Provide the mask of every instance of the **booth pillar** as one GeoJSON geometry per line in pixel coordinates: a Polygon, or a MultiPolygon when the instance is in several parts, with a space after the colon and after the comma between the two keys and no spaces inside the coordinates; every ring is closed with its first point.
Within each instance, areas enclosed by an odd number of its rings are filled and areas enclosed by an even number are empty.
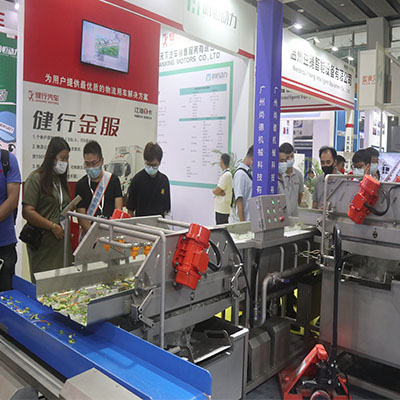
{"type": "Polygon", "coordinates": [[[277,193],[280,120],[282,40],[283,6],[278,0],[262,0],[257,2],[257,40],[256,63],[255,99],[254,138],[253,183],[253,197],[257,196],[277,193]]]}

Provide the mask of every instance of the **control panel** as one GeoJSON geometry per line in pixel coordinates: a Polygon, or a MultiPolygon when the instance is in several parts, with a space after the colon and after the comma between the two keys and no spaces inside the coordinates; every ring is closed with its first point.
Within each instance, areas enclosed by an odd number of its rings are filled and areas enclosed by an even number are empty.
{"type": "Polygon", "coordinates": [[[269,235],[265,235],[264,232],[273,231],[274,236],[281,234],[283,235],[284,227],[289,225],[289,221],[286,208],[286,195],[265,195],[252,198],[249,201],[249,207],[251,226],[252,231],[256,234],[256,239],[265,240],[269,235]],[[259,233],[263,233],[260,236],[259,233]]]}

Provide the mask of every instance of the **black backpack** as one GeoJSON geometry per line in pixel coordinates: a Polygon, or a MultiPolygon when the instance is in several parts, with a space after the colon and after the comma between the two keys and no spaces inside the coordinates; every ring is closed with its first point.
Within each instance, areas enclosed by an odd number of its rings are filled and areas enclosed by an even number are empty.
{"type": "MultiPolygon", "coordinates": [[[[241,167],[237,168],[234,174],[234,175],[240,170],[244,171],[246,174],[250,179],[252,181],[253,178],[252,177],[251,173],[247,170],[241,167]]],[[[231,206],[232,208],[235,204],[235,196],[233,187],[232,186],[232,191],[231,206]]]]}
{"type": "MultiPolygon", "coordinates": [[[[1,149],[1,161],[3,173],[5,177],[6,179],[7,177],[7,175],[10,169],[10,161],[9,151],[4,149],[1,149]]],[[[17,207],[14,212],[14,223],[15,223],[17,215],[18,209],[17,207]]]]}

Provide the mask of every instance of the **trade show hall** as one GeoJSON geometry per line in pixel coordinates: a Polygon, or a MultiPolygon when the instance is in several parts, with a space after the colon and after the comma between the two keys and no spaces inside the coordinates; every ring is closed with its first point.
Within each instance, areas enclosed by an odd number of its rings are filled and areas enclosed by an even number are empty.
{"type": "Polygon", "coordinates": [[[400,391],[400,175],[400,0],[0,0],[0,400],[201,400],[297,400],[400,399],[400,391]]]}

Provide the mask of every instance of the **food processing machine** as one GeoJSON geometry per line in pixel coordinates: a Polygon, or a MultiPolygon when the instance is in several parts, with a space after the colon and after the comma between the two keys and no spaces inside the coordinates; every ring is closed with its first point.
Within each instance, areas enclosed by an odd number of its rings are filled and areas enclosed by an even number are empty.
{"type": "MultiPolygon", "coordinates": [[[[118,220],[107,220],[71,213],[70,216],[91,219],[92,225],[75,252],[75,265],[36,274],[36,292],[32,299],[17,300],[25,305],[26,314],[49,342],[54,329],[72,352],[84,344],[90,346],[86,332],[95,330],[98,325],[107,327],[107,337],[113,338],[109,346],[116,344],[112,332],[116,328],[123,341],[146,339],[146,345],[154,349],[153,343],[168,351],[167,355],[191,367],[192,371],[186,369],[188,386],[200,380],[200,395],[212,395],[214,399],[225,398],[238,399],[242,397],[246,379],[247,341],[248,329],[238,325],[239,303],[245,299],[245,276],[240,254],[226,229],[204,227],[164,219],[156,216],[118,220]],[[234,317],[232,323],[219,319],[215,315],[230,307],[234,317]],[[64,328],[58,324],[58,318],[74,325],[76,329],[64,328]],[[43,309],[52,310],[50,315],[43,319],[43,309]],[[212,389],[210,385],[210,373],[212,377],[212,389]],[[31,312],[39,308],[42,312],[31,312]],[[79,334],[82,328],[86,334],[79,334]]],[[[72,375],[65,367],[41,350],[38,355],[64,376],[72,375]]],[[[131,390],[141,396],[146,395],[149,390],[154,398],[165,398],[167,389],[159,390],[158,396],[153,393],[157,389],[142,385],[139,391],[131,390]]],[[[12,291],[4,295],[4,306],[8,315],[13,309],[18,292],[11,295],[12,291]]],[[[184,368],[180,372],[173,370],[172,381],[185,377],[184,368]]],[[[22,333],[13,331],[12,336],[18,340],[22,333]]],[[[198,398],[188,391],[187,398],[198,398]]],[[[118,370],[112,378],[120,379],[118,370]]],[[[161,366],[168,368],[166,359],[161,366]]],[[[31,340],[24,336],[23,343],[31,340]]],[[[167,397],[178,396],[172,392],[167,397]]],[[[150,354],[144,359],[147,363],[150,354]]]]}
{"type": "Polygon", "coordinates": [[[314,342],[310,337],[310,322],[319,315],[321,282],[313,256],[315,250],[314,237],[318,232],[315,226],[301,225],[298,219],[287,217],[285,195],[269,195],[251,199],[249,203],[251,222],[242,222],[226,225],[238,247],[242,251],[246,272],[251,289],[244,306],[241,323],[249,328],[248,373],[246,391],[250,391],[274,375],[294,360],[307,352],[314,342]],[[297,334],[291,329],[293,324],[299,327],[297,334]],[[297,289],[297,299],[292,293],[297,289]]]}
{"type": "MultiPolygon", "coordinates": [[[[327,177],[326,186],[332,179],[335,183],[335,189],[325,197],[323,211],[307,210],[300,211],[300,218],[303,222],[316,224],[322,232],[320,245],[321,253],[322,285],[320,335],[321,341],[330,343],[332,339],[332,303],[333,283],[332,228],[336,223],[342,231],[343,265],[339,294],[338,345],[360,363],[363,359],[367,364],[349,371],[350,383],[356,384],[390,398],[398,398],[398,387],[395,394],[390,388],[383,389],[378,383],[370,383],[359,373],[374,361],[378,363],[368,380],[374,376],[385,374],[382,369],[385,364],[396,378],[386,378],[388,385],[399,381],[400,373],[400,348],[398,344],[398,334],[400,330],[400,206],[400,184],[373,181],[369,178],[351,179],[347,177],[331,175],[327,177]],[[376,186],[369,191],[371,183],[376,186]]],[[[347,354],[342,360],[346,361],[347,354]]]]}

